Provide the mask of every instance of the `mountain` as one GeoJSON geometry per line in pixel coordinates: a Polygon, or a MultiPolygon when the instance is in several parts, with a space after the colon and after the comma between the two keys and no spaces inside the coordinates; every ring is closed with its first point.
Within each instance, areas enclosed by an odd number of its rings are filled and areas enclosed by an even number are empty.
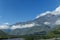
{"type": "Polygon", "coordinates": [[[55,9],[56,10],[51,11],[47,11],[43,13],[42,13],[39,15],[33,20],[25,22],[19,22],[15,24],[13,24],[11,28],[13,29],[20,28],[25,28],[29,27],[38,26],[47,25],[53,28],[54,26],[59,25],[60,25],[60,9],[59,11],[60,7],[60,6],[55,9]]]}
{"type": "Polygon", "coordinates": [[[20,22],[12,25],[11,29],[13,29],[10,33],[10,35],[20,35],[33,34],[36,32],[47,31],[45,32],[52,30],[54,28],[56,27],[54,26],[60,25],[60,6],[58,7],[53,11],[48,11],[39,15],[33,20],[25,22],[20,22]]]}
{"type": "MultiPolygon", "coordinates": [[[[57,25],[56,22],[60,19],[60,15],[53,15],[48,13],[47,15],[40,17],[35,20],[37,22],[35,23],[42,24],[48,25],[52,27],[56,25],[57,25]]],[[[60,24],[58,24],[58,25],[59,25],[60,24]]]]}
{"type": "Polygon", "coordinates": [[[56,29],[56,26],[60,25],[60,6],[55,9],[56,10],[51,11],[47,11],[43,13],[42,13],[39,15],[33,20],[32,20],[25,22],[19,22],[15,24],[10,25],[6,24],[5,25],[1,25],[1,28],[0,29],[3,29],[4,32],[7,32],[10,34],[8,35],[25,35],[37,33],[43,32],[47,32],[53,30],[55,27],[56,29]],[[8,30],[9,31],[7,31],[7,30],[8,30]]]}
{"type": "Polygon", "coordinates": [[[25,22],[21,22],[14,24],[15,25],[11,27],[14,29],[14,30],[10,32],[10,36],[11,34],[16,35],[20,35],[33,34],[36,32],[40,32],[43,31],[47,32],[51,30],[54,30],[52,29],[56,27],[54,26],[60,25],[60,6],[58,7],[53,11],[48,11],[37,16],[36,19],[29,21],[25,22]]]}

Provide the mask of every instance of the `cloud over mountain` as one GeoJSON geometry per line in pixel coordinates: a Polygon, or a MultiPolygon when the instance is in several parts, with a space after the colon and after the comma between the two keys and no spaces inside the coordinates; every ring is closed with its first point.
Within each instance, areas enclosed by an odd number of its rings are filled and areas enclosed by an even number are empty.
{"type": "Polygon", "coordinates": [[[10,28],[13,29],[22,28],[26,28],[31,27],[35,25],[34,23],[30,23],[32,24],[28,24],[20,25],[14,25],[10,28]]]}

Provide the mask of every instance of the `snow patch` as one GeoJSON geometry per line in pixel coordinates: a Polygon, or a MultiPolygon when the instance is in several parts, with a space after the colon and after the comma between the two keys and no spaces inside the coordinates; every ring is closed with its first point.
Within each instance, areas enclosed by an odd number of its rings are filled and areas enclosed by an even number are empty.
{"type": "Polygon", "coordinates": [[[50,22],[44,22],[45,25],[50,25],[50,22]]]}

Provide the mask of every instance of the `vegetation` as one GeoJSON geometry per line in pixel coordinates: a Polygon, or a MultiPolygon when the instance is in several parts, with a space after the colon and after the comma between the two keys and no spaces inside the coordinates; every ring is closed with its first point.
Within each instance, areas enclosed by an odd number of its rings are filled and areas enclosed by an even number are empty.
{"type": "Polygon", "coordinates": [[[60,37],[60,25],[58,28],[54,29],[54,30],[49,32],[45,35],[29,35],[17,36],[12,35],[12,36],[7,34],[4,32],[0,30],[0,38],[25,38],[27,40],[33,40],[35,38],[41,39],[45,39],[57,37],[60,37]]]}
{"type": "MultiPolygon", "coordinates": [[[[49,32],[45,35],[34,36],[36,35],[32,36],[30,36],[30,39],[37,38],[42,39],[46,39],[53,38],[57,37],[55,38],[60,38],[60,26],[56,26],[58,27],[52,31],[49,32]],[[33,38],[31,38],[31,37],[32,37],[33,38]]],[[[29,39],[28,36],[27,39],[29,39]]]]}

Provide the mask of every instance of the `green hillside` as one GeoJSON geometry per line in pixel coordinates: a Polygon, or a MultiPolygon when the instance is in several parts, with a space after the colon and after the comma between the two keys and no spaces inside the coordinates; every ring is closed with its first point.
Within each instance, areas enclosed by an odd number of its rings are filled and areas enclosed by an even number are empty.
{"type": "Polygon", "coordinates": [[[7,38],[7,34],[1,30],[0,31],[0,38],[7,38]]]}

